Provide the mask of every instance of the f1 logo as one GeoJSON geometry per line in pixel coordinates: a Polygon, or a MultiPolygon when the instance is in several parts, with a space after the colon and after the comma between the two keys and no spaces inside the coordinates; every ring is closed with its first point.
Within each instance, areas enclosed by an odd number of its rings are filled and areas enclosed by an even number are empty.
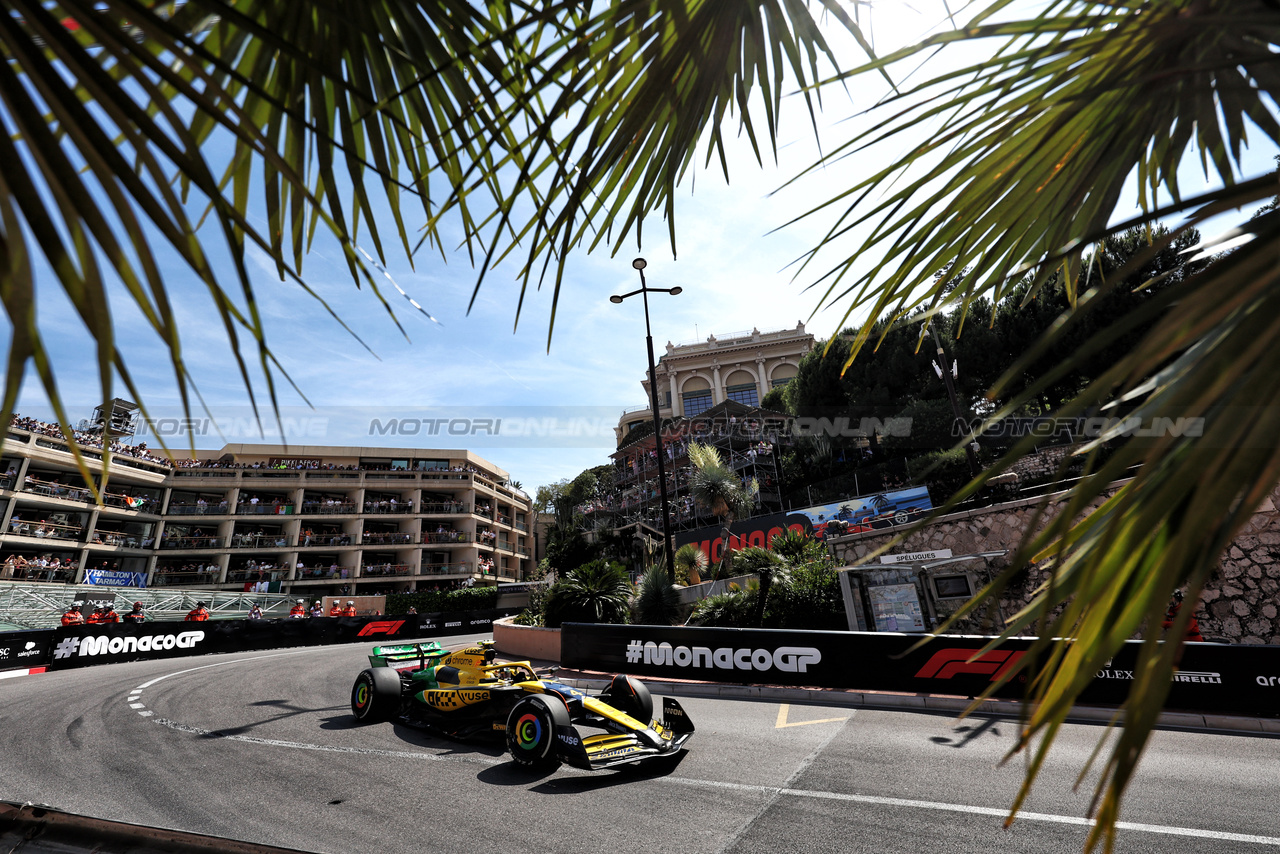
{"type": "Polygon", "coordinates": [[[370,636],[380,634],[392,635],[406,622],[402,620],[400,621],[378,621],[372,622],[363,627],[358,633],[358,637],[370,636]]]}
{"type": "Polygon", "coordinates": [[[959,674],[975,674],[984,675],[991,674],[991,681],[996,681],[1012,668],[1026,651],[1011,651],[993,650],[974,658],[975,650],[969,649],[944,649],[934,654],[930,660],[914,675],[918,678],[928,678],[949,679],[959,674]]]}

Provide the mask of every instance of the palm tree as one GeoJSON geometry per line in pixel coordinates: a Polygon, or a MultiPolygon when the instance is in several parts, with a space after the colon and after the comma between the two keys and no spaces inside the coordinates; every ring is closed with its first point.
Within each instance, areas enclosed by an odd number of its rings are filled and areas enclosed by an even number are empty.
{"type": "Polygon", "coordinates": [[[717,449],[712,446],[691,442],[687,452],[694,469],[689,485],[691,494],[697,504],[717,517],[721,523],[721,558],[716,574],[717,579],[724,576],[732,565],[730,553],[730,527],[735,519],[750,512],[753,495],[743,484],[739,476],[723,462],[717,449]]]}
{"type": "MultiPolygon", "coordinates": [[[[457,221],[482,269],[520,252],[523,289],[550,273],[557,295],[565,262],[575,248],[622,247],[650,216],[662,216],[675,249],[674,191],[700,148],[723,155],[721,119],[734,114],[753,146],[774,147],[784,90],[798,87],[813,110],[820,61],[835,61],[819,24],[820,15],[862,38],[837,1],[624,0],[586,6],[574,0],[529,4],[313,4],[212,0],[149,4],[113,0],[9,1],[0,38],[3,163],[0,203],[4,247],[0,299],[12,329],[0,421],[9,416],[30,365],[71,437],[38,315],[37,271],[50,270],[96,344],[102,399],[112,399],[116,377],[145,405],[108,311],[113,276],[166,347],[186,407],[190,392],[181,332],[155,245],[181,259],[207,289],[252,402],[259,371],[273,407],[280,368],[268,344],[244,262],[249,246],[267,253],[280,276],[303,287],[302,257],[316,227],[335,235],[352,276],[392,310],[374,275],[391,242],[412,253],[411,227],[424,224],[423,244],[437,248],[457,221]],[[208,259],[214,241],[230,247],[230,285],[208,259]],[[371,196],[381,193],[396,218],[390,233],[379,229],[371,196]],[[253,192],[259,192],[266,225],[248,215],[253,192]],[[242,335],[258,364],[243,360],[242,335]]],[[[956,29],[889,57],[903,61],[966,44],[988,60],[918,79],[812,168],[880,143],[906,153],[814,209],[828,230],[801,270],[826,288],[824,303],[885,322],[863,324],[849,356],[911,314],[989,303],[1026,284],[1028,301],[1055,274],[1066,284],[1072,307],[991,393],[991,397],[1083,323],[1124,272],[1101,280],[1082,267],[1089,246],[1124,229],[1189,214],[1130,262],[1135,268],[1211,216],[1256,205],[1275,194],[1275,175],[1241,176],[1246,129],[1275,145],[1280,11],[1268,0],[1046,0],[1038,15],[1012,20],[1006,0],[993,0],[956,29]],[[1186,156],[1205,164],[1222,187],[1186,197],[1176,175],[1186,156]],[[1117,217],[1117,202],[1132,176],[1138,177],[1140,214],[1117,217]]],[[[1070,416],[1122,399],[1148,424],[1202,418],[1195,434],[1113,437],[1107,457],[1088,455],[1065,512],[1025,541],[1003,576],[971,606],[993,599],[1032,558],[1053,560],[1053,583],[1006,626],[1009,635],[1037,628],[1041,646],[1023,659],[1037,701],[1014,749],[1036,751],[1018,807],[1082,682],[1144,625],[1158,625],[1175,588],[1195,599],[1224,549],[1280,477],[1280,265],[1280,210],[1241,220],[1242,244],[1216,256],[1207,245],[1205,267],[1112,324],[993,416],[1015,410],[1136,324],[1151,321],[1150,331],[1059,414],[1070,416]],[[1118,473],[1136,466],[1140,473],[1113,497],[1101,500],[1118,473]]],[[[1123,725],[1096,790],[1098,820],[1087,843],[1112,842],[1119,805],[1171,680],[1177,648],[1144,643],[1123,725]]],[[[954,497],[960,501],[1003,472],[1025,448],[1017,447],[954,497]]],[[[872,62],[822,82],[845,87],[858,74],[890,75],[893,66],[872,62]]],[[[1192,608],[1169,631],[1181,638],[1192,608]]]]}

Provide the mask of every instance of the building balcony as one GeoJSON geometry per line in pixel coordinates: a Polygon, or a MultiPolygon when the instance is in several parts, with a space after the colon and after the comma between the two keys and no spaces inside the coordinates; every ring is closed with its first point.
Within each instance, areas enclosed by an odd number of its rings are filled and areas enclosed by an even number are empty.
{"type": "Polygon", "coordinates": [[[389,501],[365,502],[363,512],[366,514],[412,514],[415,512],[413,508],[413,503],[408,501],[397,501],[389,501]]]}
{"type": "Polygon", "coordinates": [[[472,542],[472,535],[467,532],[453,531],[447,531],[445,532],[429,532],[423,533],[421,542],[425,544],[435,544],[439,545],[458,544],[463,544],[472,542]]]}
{"type": "Polygon", "coordinates": [[[422,502],[419,513],[423,514],[450,515],[463,515],[472,513],[472,505],[456,502],[442,502],[432,503],[422,502]]]}
{"type": "Polygon", "coordinates": [[[278,502],[267,503],[261,502],[256,504],[249,502],[242,502],[236,506],[235,515],[239,516],[262,515],[291,515],[294,511],[293,503],[278,502]]]}
{"type": "Polygon", "coordinates": [[[414,543],[415,539],[414,534],[407,532],[364,532],[361,536],[361,545],[376,544],[396,544],[405,545],[414,543]]]}
{"type": "Polygon", "coordinates": [[[294,539],[284,534],[260,534],[238,533],[232,535],[227,547],[235,549],[270,549],[289,548],[294,546],[294,539]]]}
{"type": "Polygon", "coordinates": [[[309,501],[304,501],[298,512],[304,515],[346,515],[355,514],[357,505],[353,502],[341,503],[333,503],[309,501]]]}
{"type": "Polygon", "coordinates": [[[170,572],[156,571],[150,583],[152,587],[169,586],[175,586],[210,585],[219,583],[219,572],[170,572]]]}
{"type": "Polygon", "coordinates": [[[196,515],[209,515],[214,516],[231,514],[231,508],[225,501],[217,504],[184,503],[180,504],[171,503],[165,515],[189,516],[196,515]]]}
{"type": "Polygon", "coordinates": [[[41,540],[53,540],[78,542],[83,536],[85,529],[81,526],[72,526],[42,522],[19,522],[16,526],[11,519],[10,534],[41,540]]]}
{"type": "Polygon", "coordinates": [[[406,564],[375,564],[361,567],[359,574],[359,579],[368,579],[409,576],[413,574],[413,566],[406,564]]]}

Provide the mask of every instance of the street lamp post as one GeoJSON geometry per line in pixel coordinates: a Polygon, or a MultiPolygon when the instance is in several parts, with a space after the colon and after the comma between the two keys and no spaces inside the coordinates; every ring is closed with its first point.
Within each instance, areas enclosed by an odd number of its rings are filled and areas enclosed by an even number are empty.
{"type": "Polygon", "coordinates": [[[631,265],[640,273],[641,288],[625,294],[609,296],[612,303],[620,304],[627,298],[638,294],[642,295],[645,317],[651,404],[657,457],[665,555],[669,583],[675,584],[674,550],[670,529],[670,517],[668,495],[665,477],[665,465],[660,422],[656,372],[647,296],[648,292],[661,292],[676,295],[682,292],[682,288],[678,286],[667,289],[648,288],[644,274],[646,263],[644,258],[636,258],[631,265]]]}
{"type": "MultiPolygon", "coordinates": [[[[948,366],[945,353],[940,339],[932,323],[926,323],[932,335],[936,346],[936,352],[938,359],[934,364],[935,371],[943,381],[952,408],[956,423],[960,430],[962,435],[968,433],[969,427],[965,422],[958,401],[952,380],[953,376],[957,373],[957,366],[954,361],[948,366]]],[[[972,476],[977,477],[981,470],[975,451],[976,441],[965,443],[966,454],[972,476]]]]}

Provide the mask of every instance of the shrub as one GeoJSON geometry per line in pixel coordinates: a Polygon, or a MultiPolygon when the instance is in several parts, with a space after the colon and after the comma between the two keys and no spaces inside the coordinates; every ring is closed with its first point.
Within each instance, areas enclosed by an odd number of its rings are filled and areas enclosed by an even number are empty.
{"type": "Polygon", "coordinates": [[[498,594],[496,587],[475,587],[444,591],[424,591],[388,594],[386,598],[387,614],[405,614],[411,605],[420,613],[429,612],[487,610],[495,608],[498,594]]]}
{"type": "Polygon", "coordinates": [[[690,625],[709,627],[742,628],[750,626],[754,617],[759,589],[750,585],[746,591],[738,590],[706,597],[698,602],[689,621],[690,625]]]}
{"type": "Polygon", "coordinates": [[[677,621],[680,608],[680,598],[677,589],[669,582],[665,567],[657,563],[646,571],[640,582],[635,601],[632,607],[632,618],[634,622],[649,625],[672,625],[677,621]]]}
{"type": "Polygon", "coordinates": [[[565,578],[553,585],[547,593],[544,608],[544,623],[547,627],[558,628],[565,622],[626,624],[629,613],[629,605],[633,590],[624,566],[596,559],[581,566],[567,574],[565,578]]]}

